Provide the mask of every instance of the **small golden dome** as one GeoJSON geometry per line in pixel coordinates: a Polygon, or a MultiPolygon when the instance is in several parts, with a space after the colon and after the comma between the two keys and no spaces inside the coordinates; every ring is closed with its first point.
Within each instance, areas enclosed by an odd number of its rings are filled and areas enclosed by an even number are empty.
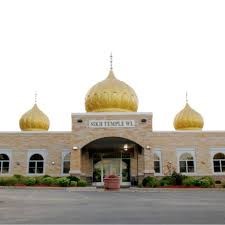
{"type": "Polygon", "coordinates": [[[22,116],[19,122],[20,127],[22,131],[48,131],[50,122],[49,121],[48,117],[39,109],[36,103],[35,103],[33,107],[28,111],[24,114],[22,116]]]}
{"type": "Polygon", "coordinates": [[[174,120],[174,128],[177,130],[201,130],[203,127],[204,123],[203,118],[200,114],[190,107],[188,103],[186,103],[185,107],[177,114],[174,120]]]}
{"type": "Polygon", "coordinates": [[[89,91],[86,96],[85,103],[85,107],[87,112],[136,112],[138,108],[138,99],[134,90],[124,82],[119,80],[115,77],[113,72],[112,69],[111,69],[107,78],[93,86],[89,91]]]}

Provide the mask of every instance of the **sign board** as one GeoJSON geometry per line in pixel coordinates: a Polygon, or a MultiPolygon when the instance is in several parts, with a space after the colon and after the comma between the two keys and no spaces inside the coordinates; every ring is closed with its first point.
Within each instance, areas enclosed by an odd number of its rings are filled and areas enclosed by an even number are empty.
{"type": "Polygon", "coordinates": [[[133,120],[89,120],[89,127],[92,128],[130,128],[135,127],[135,121],[133,120]]]}

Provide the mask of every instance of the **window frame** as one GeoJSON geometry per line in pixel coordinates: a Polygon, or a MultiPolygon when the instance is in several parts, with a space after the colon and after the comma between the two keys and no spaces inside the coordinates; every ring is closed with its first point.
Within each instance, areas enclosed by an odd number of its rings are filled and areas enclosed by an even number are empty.
{"type": "Polygon", "coordinates": [[[157,149],[153,150],[153,161],[154,171],[154,175],[158,176],[162,176],[163,174],[162,158],[161,151],[160,149],[157,149]],[[155,172],[155,164],[154,166],[155,162],[155,161],[158,162],[159,162],[159,166],[160,172],[159,173],[155,172]],[[154,161],[154,157],[155,153],[159,158],[159,160],[155,160],[154,161]]]}
{"type": "Polygon", "coordinates": [[[177,159],[177,169],[178,173],[185,174],[183,175],[189,176],[196,175],[197,173],[197,166],[196,162],[195,149],[193,148],[178,148],[176,149],[177,159]],[[193,160],[184,160],[180,160],[180,159],[183,154],[190,154],[193,158],[193,160]],[[180,161],[181,161],[185,162],[186,166],[186,172],[181,172],[180,169],[180,161]],[[194,171],[195,172],[187,172],[188,170],[188,162],[192,162],[193,161],[194,171]]]}
{"type": "Polygon", "coordinates": [[[47,151],[42,149],[41,150],[37,149],[33,149],[28,151],[27,160],[27,175],[30,176],[38,176],[45,175],[46,167],[47,151]],[[37,166],[37,162],[43,162],[43,173],[36,173],[37,166]],[[31,173],[29,172],[30,166],[30,161],[35,162],[35,173],[31,173]],[[42,156],[43,158],[43,160],[30,160],[30,159],[33,155],[37,154],[38,154],[42,156]]]}
{"type": "MultiPolygon", "coordinates": [[[[225,155],[225,148],[212,148],[211,151],[211,159],[212,173],[215,175],[223,175],[225,174],[225,170],[224,172],[215,172],[214,169],[214,158],[216,154],[221,153],[225,155]]],[[[217,159],[215,160],[220,162],[220,170],[221,168],[221,161],[225,161],[225,159],[217,159]]]]}
{"type": "MultiPolygon", "coordinates": [[[[64,162],[69,160],[64,160],[65,156],[70,153],[71,154],[71,151],[69,150],[64,150],[61,155],[62,159],[61,157],[61,176],[68,176],[70,174],[71,166],[70,164],[70,168],[69,173],[65,173],[63,172],[64,170],[64,162]]],[[[71,155],[70,156],[70,163],[71,161],[71,155]]]]}
{"type": "MultiPolygon", "coordinates": [[[[11,150],[5,149],[0,149],[0,154],[4,154],[8,156],[9,160],[5,160],[5,161],[4,160],[0,160],[1,162],[6,162],[6,161],[9,162],[9,168],[7,173],[2,173],[2,169],[1,167],[0,170],[0,176],[7,176],[11,175],[12,169],[12,162],[13,164],[11,150]]],[[[1,164],[0,166],[2,167],[2,163],[1,164]]]]}

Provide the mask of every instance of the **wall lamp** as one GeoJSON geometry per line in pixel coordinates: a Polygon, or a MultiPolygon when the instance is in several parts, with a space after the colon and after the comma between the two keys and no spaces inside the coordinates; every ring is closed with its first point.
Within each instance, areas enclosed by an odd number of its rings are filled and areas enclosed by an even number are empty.
{"type": "Polygon", "coordinates": [[[147,144],[146,149],[150,150],[152,148],[148,145],[147,144]]]}
{"type": "Polygon", "coordinates": [[[74,151],[78,150],[78,148],[79,147],[75,146],[73,148],[74,151]]]}
{"type": "Polygon", "coordinates": [[[55,165],[55,162],[53,161],[50,163],[53,165],[55,165]]]}

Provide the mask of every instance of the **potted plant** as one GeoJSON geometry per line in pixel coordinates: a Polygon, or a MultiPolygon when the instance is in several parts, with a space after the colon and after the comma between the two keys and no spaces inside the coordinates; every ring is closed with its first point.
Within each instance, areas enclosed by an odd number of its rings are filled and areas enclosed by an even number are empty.
{"type": "Polygon", "coordinates": [[[115,175],[110,175],[104,178],[104,188],[107,189],[115,189],[113,190],[118,189],[120,188],[120,177],[115,175]]]}

